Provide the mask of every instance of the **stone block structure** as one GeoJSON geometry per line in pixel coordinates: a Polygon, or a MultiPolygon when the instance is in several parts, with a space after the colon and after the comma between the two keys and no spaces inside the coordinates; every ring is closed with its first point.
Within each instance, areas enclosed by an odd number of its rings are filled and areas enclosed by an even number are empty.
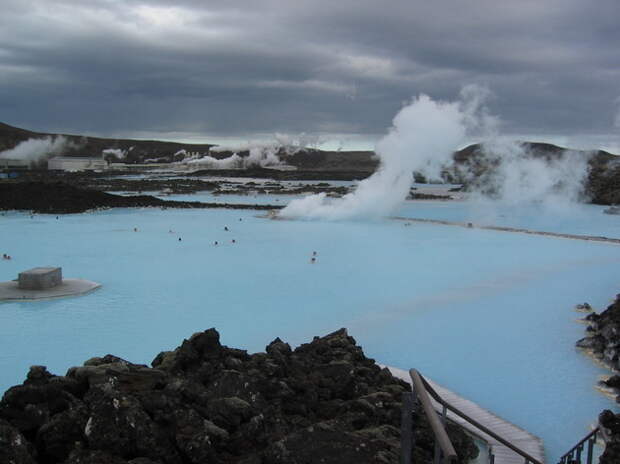
{"type": "Polygon", "coordinates": [[[32,269],[19,273],[18,278],[18,285],[19,289],[30,290],[43,290],[55,287],[62,283],[62,271],[60,267],[37,267],[32,269]]]}

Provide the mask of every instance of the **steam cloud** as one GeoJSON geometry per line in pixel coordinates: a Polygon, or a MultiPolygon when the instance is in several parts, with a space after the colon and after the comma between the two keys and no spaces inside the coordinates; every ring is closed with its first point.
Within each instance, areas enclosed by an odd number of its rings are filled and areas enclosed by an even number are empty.
{"type": "Polygon", "coordinates": [[[482,163],[489,167],[486,171],[474,178],[471,170],[461,169],[461,177],[467,182],[471,182],[470,190],[474,200],[492,200],[504,206],[514,206],[522,204],[537,203],[548,208],[564,207],[583,200],[585,183],[589,170],[589,156],[581,152],[566,150],[554,156],[542,156],[530,152],[525,144],[514,141],[506,141],[493,137],[482,144],[482,163]]]}
{"type": "Polygon", "coordinates": [[[132,147],[127,151],[116,148],[109,148],[102,150],[102,154],[105,156],[106,155],[111,155],[118,159],[118,160],[122,160],[126,157],[127,153],[134,147],[132,147]]]}
{"type": "MultiPolygon", "coordinates": [[[[207,167],[213,169],[224,169],[247,168],[257,166],[263,167],[280,165],[282,160],[277,156],[278,146],[252,146],[245,149],[234,149],[229,151],[242,151],[249,150],[249,156],[240,156],[236,153],[227,158],[219,159],[207,155],[199,158],[186,158],[182,163],[194,166],[207,167]]],[[[226,147],[214,147],[210,151],[218,152],[230,150],[226,147]]]]}
{"type": "Polygon", "coordinates": [[[32,138],[21,142],[14,148],[0,152],[0,158],[7,159],[14,159],[28,161],[34,163],[58,154],[60,154],[73,146],[64,136],[57,136],[54,138],[50,137],[38,138],[32,138]]]}
{"type": "Polygon", "coordinates": [[[482,162],[486,167],[482,174],[471,165],[456,167],[460,178],[472,186],[474,199],[492,199],[499,203],[517,204],[535,202],[547,205],[565,205],[581,199],[588,170],[588,157],[578,152],[566,151],[552,157],[545,157],[528,152],[525,145],[515,141],[505,141],[498,135],[499,119],[489,113],[484,104],[490,93],[486,88],[474,85],[463,87],[458,102],[435,101],[426,95],[420,95],[398,113],[388,134],[379,141],[375,149],[380,161],[379,168],[372,176],[360,182],[355,191],[338,199],[330,199],[323,193],[292,201],[279,213],[280,217],[336,220],[364,217],[380,217],[393,213],[407,196],[413,180],[413,170],[432,180],[440,179],[447,168],[453,163],[452,156],[456,149],[463,145],[467,137],[477,136],[483,139],[482,162]]]}
{"type": "Polygon", "coordinates": [[[398,113],[388,134],[379,141],[375,150],[380,159],[379,168],[372,176],[360,182],[355,191],[338,199],[330,199],[323,193],[291,201],[280,213],[280,217],[291,218],[328,219],[333,220],[363,217],[379,217],[392,213],[406,197],[413,181],[413,171],[420,172],[430,179],[440,179],[442,167],[450,161],[453,153],[465,140],[468,130],[476,130],[492,121],[486,117],[481,104],[484,99],[484,90],[477,87],[465,87],[461,93],[461,100],[456,102],[435,101],[426,95],[420,95],[398,113]]]}
{"type": "Polygon", "coordinates": [[[275,134],[273,141],[264,143],[249,143],[233,145],[224,145],[212,147],[209,151],[214,153],[225,152],[233,152],[232,156],[223,159],[219,159],[208,155],[195,155],[184,159],[181,163],[186,165],[198,167],[204,167],[214,169],[244,169],[252,167],[261,167],[280,166],[286,163],[279,155],[291,155],[305,148],[318,145],[320,141],[318,137],[310,136],[302,134],[296,138],[291,136],[280,134],[275,134]],[[241,157],[238,153],[247,151],[250,155],[241,157]]]}

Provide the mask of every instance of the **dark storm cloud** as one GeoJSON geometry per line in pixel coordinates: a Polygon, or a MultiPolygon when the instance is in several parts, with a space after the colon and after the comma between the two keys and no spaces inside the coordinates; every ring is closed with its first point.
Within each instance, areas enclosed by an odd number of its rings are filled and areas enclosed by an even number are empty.
{"type": "Polygon", "coordinates": [[[504,2],[486,0],[466,1],[305,1],[178,1],[133,1],[5,0],[0,18],[0,120],[34,129],[101,134],[179,132],[248,137],[257,133],[300,132],[331,134],[381,134],[403,102],[422,91],[438,98],[454,98],[463,84],[486,84],[495,94],[490,107],[505,120],[509,132],[539,134],[611,134],[620,90],[620,30],[614,23],[620,15],[620,4],[615,0],[563,0],[504,2]]]}

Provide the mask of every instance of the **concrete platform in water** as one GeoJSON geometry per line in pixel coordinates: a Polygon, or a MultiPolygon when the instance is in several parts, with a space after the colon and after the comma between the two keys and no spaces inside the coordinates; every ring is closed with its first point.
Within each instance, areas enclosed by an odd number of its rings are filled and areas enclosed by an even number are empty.
{"type": "Polygon", "coordinates": [[[87,280],[81,279],[63,279],[61,283],[53,287],[44,289],[25,289],[19,288],[18,281],[14,281],[0,282],[0,302],[21,301],[32,301],[46,299],[76,296],[86,294],[99,288],[101,284],[87,280]]]}

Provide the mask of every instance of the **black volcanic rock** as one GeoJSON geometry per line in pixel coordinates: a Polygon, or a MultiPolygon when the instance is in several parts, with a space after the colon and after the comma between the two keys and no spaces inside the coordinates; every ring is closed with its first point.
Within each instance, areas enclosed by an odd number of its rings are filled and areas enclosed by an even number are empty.
{"type": "Polygon", "coordinates": [[[210,203],[162,200],[155,197],[146,195],[132,196],[120,196],[99,191],[76,187],[60,182],[5,182],[0,184],[0,210],[26,210],[38,213],[58,214],[69,213],[78,213],[99,208],[126,207],[194,208],[219,208],[267,210],[278,209],[282,207],[278,205],[240,205],[220,203],[210,203]]]}
{"type": "MultiPolygon", "coordinates": [[[[577,341],[576,346],[585,350],[616,372],[620,370],[620,295],[617,295],[615,301],[604,311],[599,314],[593,312],[587,315],[583,320],[588,322],[587,330],[587,336],[577,341]]],[[[620,376],[614,375],[608,379],[599,382],[599,385],[613,390],[617,396],[615,401],[620,402],[620,376]]]]}
{"type": "Polygon", "coordinates": [[[577,347],[584,348],[590,350],[595,357],[600,360],[614,370],[620,370],[620,296],[617,296],[614,302],[604,311],[599,314],[592,313],[585,318],[588,323],[587,331],[589,335],[576,342],[577,347]]]}
{"type": "Polygon", "coordinates": [[[620,462],[620,414],[615,414],[609,410],[604,410],[599,416],[599,426],[605,429],[608,439],[606,443],[605,449],[599,460],[599,464],[616,464],[620,462]]]}
{"type": "MultiPolygon", "coordinates": [[[[615,371],[620,370],[619,352],[620,348],[620,294],[616,296],[615,301],[599,314],[591,312],[585,319],[588,323],[588,336],[578,341],[577,346],[587,349],[597,358],[615,371]]],[[[599,415],[599,423],[606,431],[607,439],[605,450],[600,459],[600,464],[617,464],[620,460],[620,414],[616,414],[606,409],[599,415]]],[[[620,403],[620,376],[614,375],[607,379],[599,384],[613,390],[617,393],[616,401],[620,403]]]]}
{"type": "MultiPolygon", "coordinates": [[[[265,353],[252,354],[220,345],[218,331],[211,329],[193,335],[175,350],[158,354],[151,368],[108,355],[88,360],[83,366],[71,368],[64,377],[51,375],[41,366],[33,366],[24,384],[10,388],[0,402],[0,461],[21,464],[45,463],[164,464],[242,463],[246,464],[333,463],[395,463],[399,462],[401,395],[410,388],[365,356],[353,338],[343,329],[294,349],[278,338],[268,345],[265,353]]],[[[413,413],[416,440],[415,459],[425,462],[432,460],[433,444],[429,427],[417,408],[413,413]]],[[[477,450],[470,438],[451,424],[448,431],[463,462],[476,455],[477,450]]]]}

